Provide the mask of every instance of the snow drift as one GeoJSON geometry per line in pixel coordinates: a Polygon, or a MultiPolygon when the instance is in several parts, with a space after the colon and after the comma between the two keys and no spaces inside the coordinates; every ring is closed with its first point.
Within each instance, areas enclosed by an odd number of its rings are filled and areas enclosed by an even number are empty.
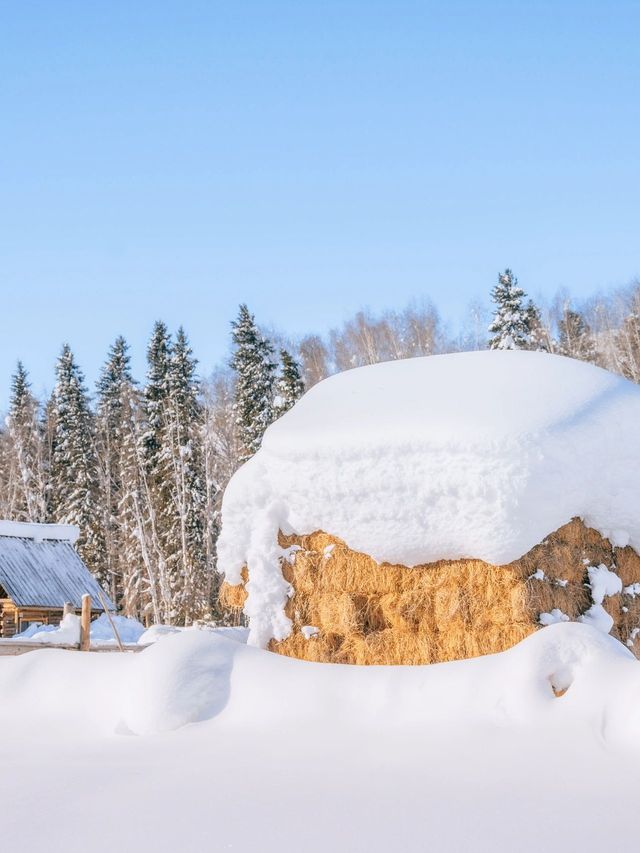
{"type": "Polygon", "coordinates": [[[621,643],[586,625],[562,623],[543,629],[505,653],[469,660],[423,667],[341,666],[301,662],[253,648],[213,631],[189,631],[166,636],[137,655],[80,654],[56,650],[44,650],[0,660],[0,721],[5,733],[46,723],[47,727],[153,735],[220,717],[227,726],[242,731],[273,725],[279,728],[300,723],[329,730],[369,727],[376,729],[488,724],[503,726],[588,726],[610,741],[640,749],[640,664],[621,643]]]}

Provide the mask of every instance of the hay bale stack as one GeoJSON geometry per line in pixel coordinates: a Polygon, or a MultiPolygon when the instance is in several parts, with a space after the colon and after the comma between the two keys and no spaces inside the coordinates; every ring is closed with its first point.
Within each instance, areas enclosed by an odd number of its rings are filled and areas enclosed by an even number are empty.
{"type": "MultiPolygon", "coordinates": [[[[640,557],[632,548],[615,548],[608,540],[576,518],[550,535],[521,558],[503,567],[472,559],[441,561],[411,568],[399,565],[379,564],[366,555],[351,550],[341,540],[321,531],[304,536],[279,534],[279,543],[289,556],[282,559],[282,572],[293,591],[285,610],[293,625],[291,634],[282,641],[271,640],[270,649],[281,654],[312,661],[357,664],[425,664],[489,654],[509,648],[539,628],[541,615],[558,611],[575,622],[593,606],[587,567],[605,565],[620,574],[625,592],[605,598],[603,606],[615,621],[611,633],[635,651],[640,651],[640,641],[633,643],[640,630],[640,557]]],[[[225,606],[243,607],[246,595],[244,585],[222,587],[225,606]]]]}
{"type": "Polygon", "coordinates": [[[223,603],[242,609],[250,622],[249,643],[308,660],[371,664],[412,664],[445,661],[501,651],[553,621],[578,620],[613,635],[635,650],[640,642],[640,386],[588,364],[548,354],[516,351],[454,354],[379,364],[347,371],[319,383],[266,431],[260,451],[234,474],[224,494],[217,566],[224,575],[223,603]]]}

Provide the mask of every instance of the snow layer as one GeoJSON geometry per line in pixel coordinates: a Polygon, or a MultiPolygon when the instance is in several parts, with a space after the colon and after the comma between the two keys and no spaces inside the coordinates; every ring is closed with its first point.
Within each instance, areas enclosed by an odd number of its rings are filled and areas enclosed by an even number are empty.
{"type": "Polygon", "coordinates": [[[318,384],[266,432],[260,451],[234,475],[224,495],[218,565],[229,583],[240,583],[242,566],[248,565],[250,578],[245,612],[250,616],[251,642],[259,645],[288,636],[290,623],[283,611],[290,588],[280,573],[277,531],[308,533],[320,529],[343,539],[352,549],[366,553],[379,561],[412,565],[443,559],[474,557],[496,564],[510,563],[576,515],[616,544],[640,548],[640,387],[587,363],[541,353],[488,351],[437,356],[378,364],[337,374],[318,384]]]}
{"type": "Polygon", "coordinates": [[[19,849],[29,826],[31,845],[57,853],[79,853],[87,848],[86,834],[75,830],[80,815],[87,826],[101,827],[90,839],[93,853],[140,849],[163,853],[202,850],[273,853],[291,850],[384,853],[391,850],[490,853],[611,849],[631,853],[638,845],[634,822],[640,750],[640,665],[618,642],[583,625],[565,623],[545,628],[504,654],[453,663],[419,667],[358,667],[305,663],[244,646],[214,631],[183,631],[163,638],[140,654],[83,654],[46,649],[18,657],[0,657],[0,724],[3,734],[0,793],[3,810],[3,849],[19,849]]]}
{"type": "Polygon", "coordinates": [[[52,540],[59,541],[66,541],[74,545],[77,540],[80,532],[79,527],[75,525],[53,524],[46,524],[0,520],[0,536],[3,536],[32,539],[36,541],[52,540]]]}
{"type": "Polygon", "coordinates": [[[18,657],[0,657],[0,724],[3,734],[3,759],[0,765],[0,800],[3,804],[3,848],[19,848],[27,826],[32,848],[77,853],[86,849],[86,835],[74,830],[80,814],[87,825],[101,827],[90,839],[93,853],[121,850],[233,850],[239,853],[281,853],[286,850],[386,853],[391,850],[490,853],[577,850],[637,851],[634,821],[640,751],[640,664],[616,641],[584,625],[564,623],[544,628],[505,654],[425,667],[358,667],[315,664],[289,659],[231,641],[213,631],[185,631],[163,638],[140,654],[83,654],[47,649],[18,657]]]}
{"type": "MultiPolygon", "coordinates": [[[[74,645],[80,643],[81,624],[80,617],[72,613],[68,613],[61,621],[59,626],[54,626],[42,625],[40,630],[35,631],[27,638],[34,642],[48,644],[74,645]]],[[[23,635],[18,635],[11,639],[19,641],[23,639],[23,635]]]]}

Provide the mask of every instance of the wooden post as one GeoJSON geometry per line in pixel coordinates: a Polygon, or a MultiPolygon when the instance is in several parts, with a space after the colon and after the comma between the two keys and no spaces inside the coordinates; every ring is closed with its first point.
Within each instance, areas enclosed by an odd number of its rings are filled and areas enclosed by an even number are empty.
{"type": "Polygon", "coordinates": [[[81,622],[80,641],[80,651],[90,651],[90,634],[91,612],[91,596],[87,594],[82,596],[81,622]]]}

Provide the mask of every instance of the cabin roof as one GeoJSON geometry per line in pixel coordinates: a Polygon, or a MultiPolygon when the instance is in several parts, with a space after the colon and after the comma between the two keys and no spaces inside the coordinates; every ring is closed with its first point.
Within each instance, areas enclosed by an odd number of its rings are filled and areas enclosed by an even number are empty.
{"type": "MultiPolygon", "coordinates": [[[[61,609],[67,601],[80,609],[83,594],[90,594],[93,609],[102,609],[98,593],[100,588],[95,578],[88,570],[72,546],[74,528],[57,525],[23,525],[0,522],[0,584],[16,606],[61,609]]],[[[115,610],[115,605],[103,591],[106,606],[115,610]]]]}

